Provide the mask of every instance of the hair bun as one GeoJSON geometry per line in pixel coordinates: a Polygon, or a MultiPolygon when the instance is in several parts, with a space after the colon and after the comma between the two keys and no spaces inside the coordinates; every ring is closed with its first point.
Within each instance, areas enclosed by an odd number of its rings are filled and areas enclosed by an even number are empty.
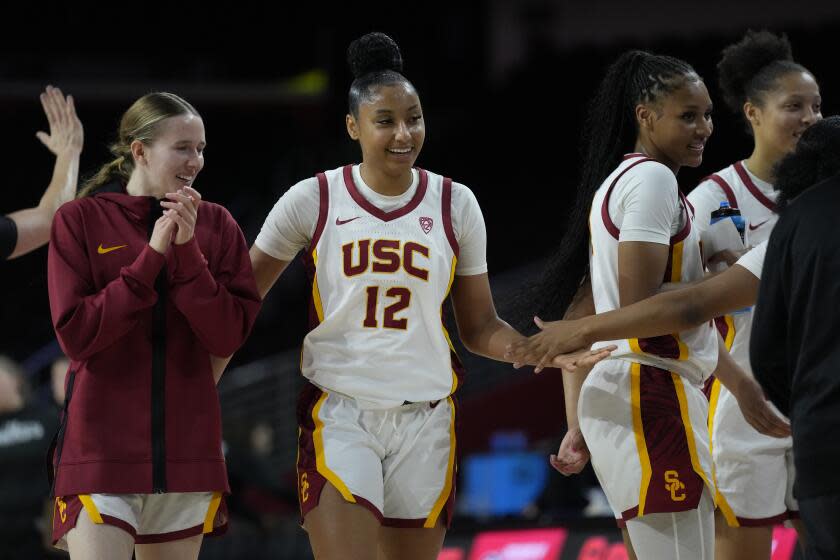
{"type": "Polygon", "coordinates": [[[793,61],[792,50],[790,43],[785,35],[776,35],[766,30],[757,31],[749,30],[739,42],[730,45],[723,50],[721,61],[717,64],[720,85],[727,103],[733,111],[740,112],[741,107],[747,96],[746,89],[751,80],[770,64],[779,61],[793,61]]]}
{"type": "Polygon", "coordinates": [[[396,42],[387,35],[380,32],[371,32],[355,40],[349,45],[347,53],[347,61],[355,79],[370,73],[389,70],[402,73],[403,63],[401,52],[396,42]]]}

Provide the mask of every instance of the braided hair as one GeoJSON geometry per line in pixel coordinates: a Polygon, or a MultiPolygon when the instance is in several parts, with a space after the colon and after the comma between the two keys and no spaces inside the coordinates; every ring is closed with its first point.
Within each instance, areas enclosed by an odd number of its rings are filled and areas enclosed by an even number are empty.
{"type": "Polygon", "coordinates": [[[354,78],[349,91],[348,98],[349,112],[354,118],[358,118],[359,105],[369,101],[379,87],[397,84],[406,84],[414,89],[410,81],[402,75],[403,63],[401,52],[395,41],[386,34],[379,32],[371,32],[355,40],[348,46],[347,61],[354,78]]]}
{"type": "Polygon", "coordinates": [[[717,66],[719,84],[726,106],[746,120],[748,132],[753,132],[743,112],[743,106],[748,101],[760,107],[764,104],[767,93],[776,89],[780,78],[792,72],[811,72],[793,60],[792,49],[786,35],[776,35],[766,30],[758,31],[749,30],[740,41],[726,47],[722,52],[722,57],[717,66]]]}
{"type": "Polygon", "coordinates": [[[840,173],[840,116],[831,116],[818,121],[805,130],[797,143],[795,150],[782,159],[777,165],[775,170],[776,180],[775,187],[779,192],[777,211],[782,212],[794,198],[812,186],[840,173]]]}
{"type": "Polygon", "coordinates": [[[620,163],[623,155],[634,148],[639,131],[634,108],[641,103],[658,103],[688,82],[700,81],[700,77],[688,63],[676,58],[634,50],[623,53],[609,68],[589,106],[583,130],[581,147],[583,162],[576,201],[570,215],[566,230],[557,250],[548,263],[542,279],[532,290],[527,290],[518,308],[528,305],[533,311],[533,302],[538,301],[537,313],[548,320],[562,317],[580,286],[586,279],[589,272],[588,245],[588,217],[595,193],[606,178],[620,163]]]}

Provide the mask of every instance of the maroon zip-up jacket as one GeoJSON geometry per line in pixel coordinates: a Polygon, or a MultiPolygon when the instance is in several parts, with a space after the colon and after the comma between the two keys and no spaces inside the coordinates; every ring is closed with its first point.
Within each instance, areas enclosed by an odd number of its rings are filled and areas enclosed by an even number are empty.
{"type": "Polygon", "coordinates": [[[261,304],[243,234],[231,215],[221,206],[204,201],[199,206],[194,238],[183,245],[172,244],[164,257],[147,244],[154,222],[161,213],[159,201],[151,197],[131,196],[122,192],[105,192],[64,204],[54,217],[49,248],[48,282],[52,319],[60,345],[72,361],[66,382],[67,405],[52,461],[55,466],[54,494],[186,492],[229,490],[221,444],[220,407],[209,356],[230,356],[248,336],[261,304]]]}

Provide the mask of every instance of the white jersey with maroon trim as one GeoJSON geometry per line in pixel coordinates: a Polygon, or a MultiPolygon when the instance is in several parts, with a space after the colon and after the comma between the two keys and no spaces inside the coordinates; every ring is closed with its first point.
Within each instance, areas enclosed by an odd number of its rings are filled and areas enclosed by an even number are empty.
{"type": "Polygon", "coordinates": [[[310,260],[313,328],[304,341],[301,363],[302,374],[324,390],[351,396],[362,408],[379,409],[401,405],[405,402],[436,401],[455,392],[462,371],[441,318],[441,309],[452,284],[459,249],[451,222],[451,180],[422,169],[415,194],[405,206],[389,212],[379,209],[363,197],[355,183],[351,165],[318,174],[321,205],[318,224],[306,255],[310,260]]]}
{"type": "MultiPolygon", "coordinates": [[[[640,184],[667,177],[669,182],[650,190],[650,185],[644,185],[644,190],[657,196],[673,198],[673,206],[669,207],[667,219],[673,224],[671,231],[666,231],[663,243],[669,243],[669,256],[662,283],[692,282],[703,277],[704,269],[698,232],[693,226],[693,208],[679,192],[673,173],[659,163],[641,154],[629,154],[604,182],[594,196],[590,214],[590,261],[591,279],[596,312],[601,313],[619,308],[618,251],[622,229],[621,206],[631,207],[633,202],[622,195],[640,184]],[[622,203],[610,202],[611,197],[617,194],[622,203]]],[[[617,348],[611,357],[653,366],[677,373],[694,383],[701,383],[711,374],[717,363],[717,339],[710,322],[679,333],[643,339],[637,338],[604,342],[597,345],[617,344],[617,348]]],[[[649,229],[652,233],[663,225],[651,223],[649,229]]],[[[646,210],[635,204],[637,214],[646,210]]],[[[646,240],[644,236],[638,235],[631,240],[646,240]]],[[[656,231],[658,239],[662,239],[662,231],[656,231]]]]}
{"type": "MultiPolygon", "coordinates": [[[[721,202],[728,201],[731,207],[739,209],[745,222],[745,245],[749,248],[755,247],[768,239],[779,217],[775,212],[777,193],[771,184],[762,181],[749,172],[743,162],[739,161],[704,179],[687,197],[697,211],[697,223],[701,232],[709,227],[711,212],[719,208],[721,202]]],[[[752,307],[740,312],[717,318],[716,324],[731,354],[738,365],[751,372],[749,361],[749,339],[752,322],[752,307]]]]}

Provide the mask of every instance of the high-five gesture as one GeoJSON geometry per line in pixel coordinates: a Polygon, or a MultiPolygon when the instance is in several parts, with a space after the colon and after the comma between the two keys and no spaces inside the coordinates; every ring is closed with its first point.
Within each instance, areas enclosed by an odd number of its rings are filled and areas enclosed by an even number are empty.
{"type": "Polygon", "coordinates": [[[59,88],[47,86],[46,90],[40,94],[41,103],[48,121],[49,133],[41,131],[36,133],[37,138],[56,156],[69,152],[77,154],[81,152],[83,145],[84,135],[82,123],[76,114],[73,97],[69,95],[65,97],[59,88]]]}

